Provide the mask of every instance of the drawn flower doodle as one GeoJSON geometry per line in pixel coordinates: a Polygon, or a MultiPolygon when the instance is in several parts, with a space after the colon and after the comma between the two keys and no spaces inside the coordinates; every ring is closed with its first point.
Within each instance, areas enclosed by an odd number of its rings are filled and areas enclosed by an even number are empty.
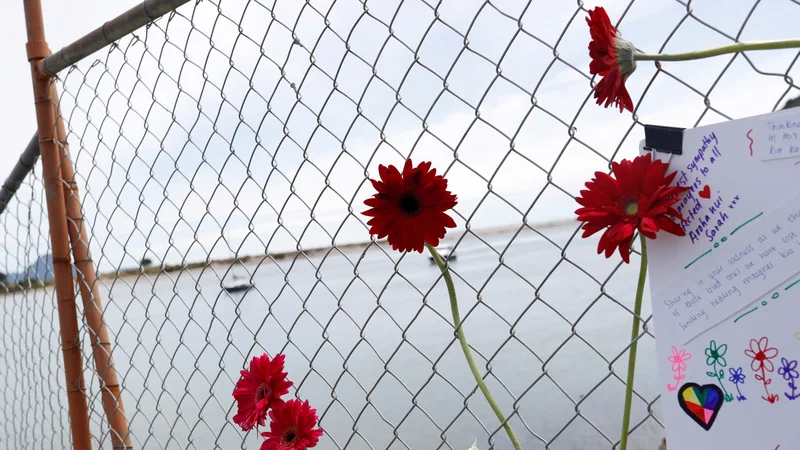
{"type": "Polygon", "coordinates": [[[668,361],[672,362],[672,371],[675,372],[686,371],[686,366],[685,361],[691,359],[691,354],[684,349],[678,351],[675,346],[672,346],[672,356],[668,357],[668,361]]]}
{"type": "Polygon", "coordinates": [[[784,393],[787,399],[794,400],[800,397],[800,393],[796,393],[797,387],[795,381],[800,375],[797,370],[798,362],[797,360],[788,360],[782,357],[781,360],[781,367],[778,368],[778,374],[782,376],[785,380],[789,382],[788,385],[792,390],[791,394],[789,393],[784,393]]]}
{"type": "Polygon", "coordinates": [[[737,401],[742,401],[746,400],[746,397],[742,395],[741,390],[740,392],[739,384],[744,384],[746,376],[743,372],[743,367],[733,368],[729,368],[729,372],[731,375],[728,380],[735,384],[736,388],[737,388],[738,396],[736,397],[737,401]]]}
{"type": "Polygon", "coordinates": [[[724,378],[724,370],[723,368],[727,366],[727,362],[724,356],[727,351],[727,344],[723,344],[718,346],[715,340],[711,340],[708,348],[705,349],[705,354],[707,357],[706,364],[712,368],[712,371],[708,371],[707,375],[716,379],[724,393],[725,402],[730,402],[734,399],[733,395],[728,393],[722,382],[724,378]]]}
{"type": "Polygon", "coordinates": [[[778,349],[768,347],[768,338],[763,336],[760,340],[751,339],[750,344],[750,348],[745,350],[745,354],[752,359],[751,364],[751,369],[756,372],[755,377],[756,381],[761,381],[764,385],[766,396],[762,396],[763,400],[773,403],[779,400],[779,396],[774,394],[770,394],[768,387],[772,380],[767,378],[766,372],[774,372],[774,366],[771,360],[778,356],[778,349]]]}
{"type": "Polygon", "coordinates": [[[717,347],[715,340],[711,340],[708,348],[705,349],[705,353],[708,358],[706,364],[710,366],[718,364],[722,367],[726,367],[727,363],[724,357],[727,350],[727,343],[717,347]]]}
{"type": "Polygon", "coordinates": [[[668,384],[667,387],[670,392],[674,391],[678,389],[679,382],[685,378],[685,374],[681,373],[686,371],[686,361],[690,359],[692,355],[684,349],[678,351],[676,347],[672,345],[672,355],[667,358],[672,364],[672,370],[676,374],[672,377],[676,381],[675,385],[668,384]]]}

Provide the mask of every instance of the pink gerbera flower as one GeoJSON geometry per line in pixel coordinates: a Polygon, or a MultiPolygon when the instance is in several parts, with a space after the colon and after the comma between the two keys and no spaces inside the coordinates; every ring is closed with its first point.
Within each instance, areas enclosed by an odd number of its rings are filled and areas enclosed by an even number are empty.
{"type": "Polygon", "coordinates": [[[311,408],[308,401],[302,402],[296,399],[292,399],[269,412],[270,422],[270,431],[261,434],[267,439],[262,443],[260,450],[305,450],[316,446],[323,433],[321,429],[315,428],[318,418],[315,409],[311,408]]]}
{"type": "Polygon", "coordinates": [[[285,356],[281,354],[277,355],[271,361],[267,354],[252,358],[249,370],[241,370],[242,378],[237,382],[233,395],[238,405],[238,413],[233,417],[233,421],[239,425],[243,431],[247,431],[258,425],[263,426],[269,409],[283,404],[282,396],[287,394],[293,383],[286,379],[287,373],[283,372],[285,356]]]}

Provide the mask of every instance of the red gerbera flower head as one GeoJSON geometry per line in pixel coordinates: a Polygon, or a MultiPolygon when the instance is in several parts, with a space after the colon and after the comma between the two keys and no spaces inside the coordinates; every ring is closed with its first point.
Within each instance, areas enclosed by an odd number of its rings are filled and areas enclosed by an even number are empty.
{"type": "Polygon", "coordinates": [[[270,421],[270,431],[261,434],[266,438],[259,450],[303,450],[317,446],[319,438],[323,435],[323,429],[314,429],[318,420],[316,410],[310,407],[308,401],[302,402],[296,399],[292,399],[273,409],[269,413],[270,421]]]}
{"type": "Polygon", "coordinates": [[[251,359],[249,370],[242,370],[240,379],[237,383],[233,393],[238,405],[238,413],[233,417],[233,421],[239,425],[243,431],[247,431],[258,425],[264,426],[268,410],[283,403],[282,396],[288,393],[293,383],[286,379],[287,373],[283,372],[284,368],[285,355],[278,354],[271,361],[268,355],[264,354],[251,359]]]}
{"type": "Polygon", "coordinates": [[[621,163],[612,162],[612,172],[616,178],[603,172],[595,172],[595,178],[586,183],[586,190],[582,190],[576,200],[582,207],[575,211],[579,221],[583,221],[584,239],[599,231],[604,230],[598,246],[598,254],[604,251],[606,257],[610,257],[617,248],[624,262],[629,263],[630,245],[637,230],[647,238],[656,239],[656,231],[663,230],[674,235],[683,236],[685,232],[673,219],[682,220],[680,213],[672,206],[680,200],[680,195],[689,190],[685,187],[670,186],[676,175],[676,171],[666,176],[668,163],[652,159],[650,155],[642,155],[632,161],[624,159],[621,163]]]}
{"type": "Polygon", "coordinates": [[[394,250],[423,252],[425,243],[435,247],[446,234],[446,228],[453,228],[457,225],[446,212],[457,204],[457,197],[447,190],[447,180],[433,169],[430,162],[422,162],[415,168],[409,158],[405,163],[402,173],[394,166],[379,166],[380,181],[369,179],[378,192],[363,202],[371,208],[361,213],[372,218],[367,223],[370,227],[369,232],[381,238],[388,237],[388,242],[394,250]]]}
{"type": "Polygon", "coordinates": [[[633,103],[625,85],[625,80],[636,70],[636,62],[634,57],[635,49],[632,43],[621,38],[620,34],[611,23],[606,11],[601,6],[588,11],[589,15],[586,19],[590,29],[591,41],[589,45],[589,52],[592,60],[590,64],[590,73],[594,75],[600,74],[602,78],[595,87],[594,96],[597,100],[597,104],[605,103],[604,107],[608,107],[612,104],[619,107],[621,113],[625,108],[633,112],[633,103]]]}

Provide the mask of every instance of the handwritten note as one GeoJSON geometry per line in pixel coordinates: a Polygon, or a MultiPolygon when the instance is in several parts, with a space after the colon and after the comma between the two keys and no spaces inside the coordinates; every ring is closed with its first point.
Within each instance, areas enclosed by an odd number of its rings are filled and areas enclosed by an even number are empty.
{"type": "Polygon", "coordinates": [[[678,175],[676,185],[690,188],[675,207],[682,216],[681,227],[689,237],[692,244],[705,245],[715,242],[720,235],[719,231],[728,220],[730,211],[735,208],[740,199],[738,195],[723,195],[709,184],[708,179],[715,170],[716,165],[723,155],[722,149],[723,145],[716,133],[712,132],[703,136],[701,145],[697,146],[694,156],[677,171],[678,175]]]}
{"type": "MultiPolygon", "coordinates": [[[[684,236],[662,234],[647,243],[649,277],[661,397],[660,406],[670,447],[685,450],[729,449],[800,450],[800,439],[792,440],[798,431],[786,418],[800,415],[800,324],[793,318],[800,317],[800,224],[800,154],[792,158],[800,141],[800,109],[787,110],[683,130],[682,153],[669,155],[655,150],[653,156],[670,163],[670,171],[677,171],[675,183],[690,189],[675,206],[681,211],[684,236]],[[689,393],[691,388],[700,401],[690,408],[692,398],[679,395],[689,393]]],[[[648,153],[644,140],[640,142],[640,154],[648,153]]]]}
{"type": "Polygon", "coordinates": [[[720,239],[710,249],[688,261],[680,277],[652,297],[654,308],[659,308],[664,317],[670,317],[669,325],[681,343],[685,344],[698,335],[728,318],[800,271],[800,195],[791,198],[772,212],[758,214],[732,230],[729,235],[720,239]]]}
{"type": "Polygon", "coordinates": [[[770,160],[800,157],[800,113],[792,111],[787,111],[786,113],[779,116],[764,119],[752,132],[749,137],[751,140],[751,147],[756,146],[761,160],[770,160]]]}

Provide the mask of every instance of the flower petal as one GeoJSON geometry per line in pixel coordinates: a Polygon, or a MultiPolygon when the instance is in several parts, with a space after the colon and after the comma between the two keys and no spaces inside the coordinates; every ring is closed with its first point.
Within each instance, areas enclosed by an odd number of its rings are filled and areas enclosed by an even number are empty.
{"type": "Polygon", "coordinates": [[[630,248],[636,230],[649,239],[655,239],[659,231],[663,230],[668,233],[680,236],[686,235],[683,228],[671,219],[680,219],[680,215],[672,206],[681,199],[674,195],[686,189],[669,187],[667,181],[674,179],[675,173],[665,176],[666,164],[660,161],[653,161],[650,155],[642,155],[632,160],[612,161],[611,166],[613,176],[603,172],[595,172],[593,179],[585,184],[586,189],[580,191],[580,196],[575,199],[581,207],[575,210],[578,220],[583,222],[583,238],[591,236],[598,232],[603,231],[598,244],[598,253],[609,257],[618,249],[623,261],[629,262],[630,248]],[[638,211],[630,211],[631,202],[636,202],[638,211]]]}
{"type": "Polygon", "coordinates": [[[369,233],[381,239],[385,238],[393,249],[401,252],[412,251],[423,252],[425,242],[436,246],[446,234],[446,228],[456,228],[455,220],[445,213],[457,204],[457,198],[447,188],[447,180],[433,170],[431,162],[422,162],[415,166],[409,157],[404,163],[402,172],[392,165],[379,167],[380,181],[370,180],[377,193],[363,202],[371,208],[361,213],[371,219],[366,223],[370,226],[369,233]],[[400,202],[409,199],[413,199],[411,204],[400,202]]]}

